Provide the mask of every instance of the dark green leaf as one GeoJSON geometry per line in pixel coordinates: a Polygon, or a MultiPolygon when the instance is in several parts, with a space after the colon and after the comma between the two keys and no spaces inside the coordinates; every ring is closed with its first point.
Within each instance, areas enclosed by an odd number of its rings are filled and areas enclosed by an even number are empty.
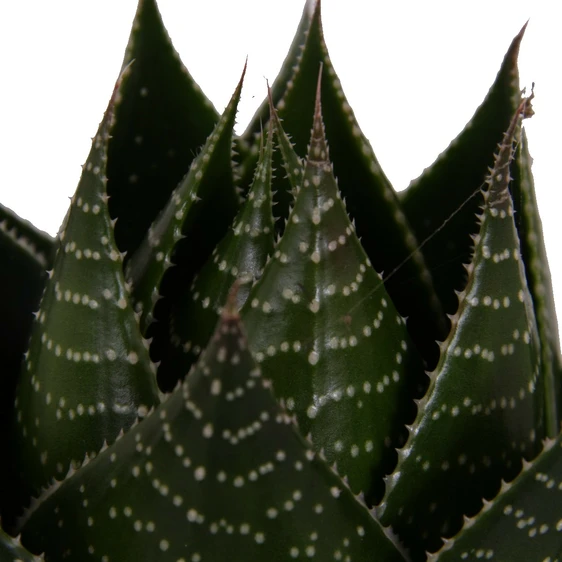
{"type": "Polygon", "coordinates": [[[338,477],[299,435],[291,418],[281,409],[252,359],[232,299],[212,340],[193,373],[158,409],[113,445],[45,496],[24,518],[23,542],[30,547],[44,549],[51,560],[81,561],[92,558],[121,562],[166,560],[247,562],[263,560],[278,561],[313,558],[320,560],[369,560],[375,562],[404,562],[402,557],[374,518],[338,477]]]}
{"type": "MultiPolygon", "coordinates": [[[[136,310],[141,313],[141,327],[144,332],[155,338],[150,351],[156,359],[167,362],[166,351],[171,321],[170,314],[191,284],[195,275],[209,258],[216,246],[226,234],[238,210],[238,197],[234,186],[231,162],[232,134],[245,71],[228,105],[214,130],[207,140],[202,150],[192,163],[187,175],[173,192],[167,204],[149,229],[142,243],[127,264],[127,276],[132,284],[136,310]],[[156,316],[159,322],[148,329],[156,316]]],[[[159,375],[159,382],[162,389],[166,391],[173,389],[179,379],[187,373],[173,371],[173,377],[159,375]]]]}
{"type": "Polygon", "coordinates": [[[447,314],[456,312],[458,302],[454,291],[463,289],[468,281],[464,265],[470,260],[472,245],[470,236],[478,231],[478,224],[475,217],[482,202],[481,186],[493,162],[493,155],[507,128],[520,99],[517,63],[517,57],[525,26],[513,41],[506,55],[495,81],[485,99],[463,131],[424,173],[411,183],[410,187],[400,195],[403,210],[416,237],[420,242],[432,236],[423,247],[423,255],[431,273],[436,291],[447,314]]]}
{"type": "Polygon", "coordinates": [[[133,61],[125,74],[115,110],[116,121],[111,133],[108,156],[108,193],[110,197],[109,209],[111,216],[119,219],[114,230],[119,250],[131,253],[137,249],[152,222],[168,200],[172,191],[186,173],[192,160],[218,120],[218,114],[183,65],[164,27],[155,0],[140,0],[124,60],[124,69],[133,61]]]}
{"type": "Polygon", "coordinates": [[[560,497],[562,486],[562,435],[555,440],[548,440],[545,444],[543,451],[533,463],[525,463],[522,473],[509,484],[503,483],[500,493],[493,501],[485,503],[481,512],[472,519],[467,519],[461,532],[453,539],[447,542],[441,551],[429,557],[430,562],[467,561],[482,560],[556,562],[562,554],[562,511],[560,497]]]}
{"type": "Polygon", "coordinates": [[[168,360],[161,365],[159,375],[168,381],[178,381],[186,373],[206,346],[215,328],[230,288],[237,279],[240,284],[238,292],[238,306],[243,305],[253,284],[262,274],[267,258],[273,254],[274,240],[274,222],[272,214],[271,188],[272,176],[271,162],[273,149],[271,124],[266,145],[260,149],[261,156],[255,173],[253,184],[246,201],[234,221],[232,228],[214,250],[212,255],[196,277],[189,291],[179,296],[176,304],[170,312],[170,345],[168,360]]]}
{"type": "Polygon", "coordinates": [[[518,146],[512,168],[513,181],[511,187],[515,210],[516,224],[521,244],[521,250],[530,292],[533,300],[541,344],[542,368],[545,386],[545,410],[547,435],[554,438],[559,432],[562,413],[562,380],[560,376],[560,344],[552,285],[544,241],[541,220],[539,215],[531,169],[532,159],[529,153],[527,140],[523,130],[521,141],[518,146]]]}
{"type": "Polygon", "coordinates": [[[376,271],[385,273],[387,290],[401,314],[408,317],[408,328],[429,365],[434,366],[439,355],[435,339],[444,339],[447,333],[447,322],[438,299],[433,291],[430,277],[421,253],[417,249],[418,243],[410,231],[393,189],[383,172],[367,140],[359,128],[329,57],[322,29],[319,1],[316,6],[301,55],[283,96],[276,105],[285,130],[290,134],[297,155],[305,153],[312,121],[315,91],[315,77],[322,62],[324,69],[322,92],[326,128],[335,175],[350,216],[355,220],[358,235],[376,271]]]}
{"type": "MultiPolygon", "coordinates": [[[[33,314],[37,311],[47,277],[47,270],[51,269],[55,252],[54,240],[48,235],[36,229],[29,223],[23,220],[10,210],[0,205],[0,288],[0,355],[3,365],[1,397],[10,396],[13,402],[13,387],[24,353],[28,345],[33,314]]],[[[1,403],[0,412],[0,420],[6,411],[7,404],[1,403]]]]}
{"type": "MultiPolygon", "coordinates": [[[[269,115],[268,100],[266,97],[252,118],[243,135],[236,139],[237,150],[240,154],[236,171],[240,178],[240,184],[243,189],[249,186],[253,172],[258,159],[258,140],[263,122],[267,122],[269,115]]],[[[272,87],[272,97],[275,104],[280,100],[287,88],[290,80],[299,61],[310,28],[316,0],[306,0],[305,5],[298,28],[286,57],[272,87]]],[[[286,217],[282,212],[281,216],[286,217]]]]}
{"type": "MultiPolygon", "coordinates": [[[[311,25],[318,0],[305,0],[305,4],[301,18],[296,32],[288,52],[280,70],[275,79],[271,88],[271,97],[275,106],[278,103],[288,89],[288,84],[294,74],[296,67],[298,67],[311,25]]],[[[267,97],[262,103],[251,120],[242,136],[245,141],[254,145],[256,135],[260,134],[261,123],[267,122],[270,114],[270,105],[269,100],[267,97]]]]}
{"type": "Polygon", "coordinates": [[[284,400],[289,410],[295,412],[303,433],[310,432],[316,448],[323,449],[329,462],[337,462],[341,473],[347,475],[353,490],[377,495],[381,494],[382,476],[393,467],[396,457],[393,446],[398,446],[404,423],[413,418],[411,398],[416,394],[415,386],[425,380],[421,360],[408,335],[403,318],[398,314],[378,274],[374,271],[355,234],[333,176],[324,134],[318,89],[316,116],[303,183],[298,193],[283,236],[243,309],[251,347],[266,376],[272,379],[276,396],[284,400]]]}
{"type": "Polygon", "coordinates": [[[154,369],[148,355],[148,344],[142,338],[128,295],[129,288],[123,277],[122,258],[115,245],[112,221],[107,210],[106,177],[107,143],[113,115],[113,104],[118,91],[117,87],[95,138],[78,187],[57,241],[58,251],[35,322],[17,393],[16,405],[18,432],[21,442],[21,471],[27,486],[36,491],[54,476],[60,477],[66,473],[71,462],[79,464],[87,453],[94,454],[100,450],[104,441],[112,442],[121,430],[130,426],[136,419],[159,401],[154,369]]]}
{"type": "Polygon", "coordinates": [[[54,240],[45,233],[37,230],[29,223],[23,220],[10,210],[0,205],[0,356],[2,363],[0,378],[0,433],[3,437],[2,446],[4,450],[3,459],[0,465],[0,516],[6,524],[13,514],[8,512],[16,509],[17,499],[13,499],[14,485],[15,457],[12,444],[15,390],[24,354],[29,344],[33,315],[37,311],[47,277],[47,270],[51,268],[54,256],[54,240]]]}
{"type": "Polygon", "coordinates": [[[532,458],[538,451],[544,432],[544,399],[539,338],[530,294],[528,290],[509,188],[509,167],[513,157],[513,145],[521,113],[526,111],[528,100],[524,100],[513,120],[496,157],[495,165],[486,181],[488,189],[483,192],[484,204],[479,231],[474,240],[474,258],[467,267],[468,285],[460,295],[458,312],[452,319],[453,329],[442,347],[442,354],[437,368],[431,375],[431,383],[427,394],[419,403],[418,417],[410,429],[409,440],[399,454],[399,464],[387,483],[387,493],[379,511],[383,523],[392,527],[412,553],[414,560],[423,560],[424,552],[438,550],[441,536],[450,536],[460,529],[463,514],[473,515],[481,508],[481,497],[490,498],[497,493],[502,478],[513,478],[521,468],[521,456],[532,458]]]}

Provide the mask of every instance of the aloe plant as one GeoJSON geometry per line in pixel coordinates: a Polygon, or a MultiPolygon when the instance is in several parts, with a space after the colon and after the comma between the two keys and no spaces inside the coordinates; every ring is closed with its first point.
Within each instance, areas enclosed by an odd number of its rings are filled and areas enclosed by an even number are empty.
{"type": "Polygon", "coordinates": [[[514,38],[487,97],[455,141],[403,194],[394,192],[347,102],[324,41],[319,2],[307,6],[281,72],[243,135],[232,131],[246,69],[220,117],[177,58],[154,0],[140,0],[123,66],[62,227],[54,240],[2,206],[0,213],[2,396],[3,436],[0,560],[159,560],[182,561],[319,559],[379,562],[473,560],[557,560],[562,553],[562,509],[556,495],[562,487],[561,362],[551,285],[522,120],[533,116],[532,97],[519,91],[516,59],[524,29],[514,38]]]}

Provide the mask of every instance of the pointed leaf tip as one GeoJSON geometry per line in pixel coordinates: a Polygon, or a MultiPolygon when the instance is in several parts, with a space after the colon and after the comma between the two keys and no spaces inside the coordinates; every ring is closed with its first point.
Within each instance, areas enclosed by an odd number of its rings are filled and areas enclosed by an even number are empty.
{"type": "Polygon", "coordinates": [[[493,172],[486,180],[490,190],[487,196],[489,206],[497,206],[512,198],[509,192],[509,179],[510,181],[509,167],[513,159],[513,154],[514,150],[513,146],[516,136],[516,130],[522,119],[530,118],[535,114],[531,103],[534,96],[534,91],[532,90],[530,95],[522,99],[512,119],[508,129],[505,134],[498,154],[493,172]]]}
{"type": "Polygon", "coordinates": [[[329,153],[325,133],[325,129],[322,116],[321,88],[323,65],[320,61],[320,65],[316,90],[315,106],[313,123],[308,158],[308,162],[314,165],[329,163],[329,153]]]}

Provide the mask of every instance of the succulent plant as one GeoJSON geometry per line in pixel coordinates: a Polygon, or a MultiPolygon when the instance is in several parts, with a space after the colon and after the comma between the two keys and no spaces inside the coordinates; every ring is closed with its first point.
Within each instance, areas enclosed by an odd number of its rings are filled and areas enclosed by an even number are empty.
{"type": "Polygon", "coordinates": [[[554,562],[562,557],[562,438],[560,434],[562,367],[551,286],[522,119],[532,116],[532,97],[518,90],[517,56],[524,29],[514,38],[488,95],[467,126],[433,165],[403,193],[394,192],[354,117],[332,65],[322,33],[320,2],[309,2],[279,76],[243,135],[232,133],[245,73],[220,117],[182,65],[166,33],[155,0],[140,0],[123,66],[60,232],[55,240],[0,206],[0,352],[4,361],[0,417],[5,451],[2,462],[0,560],[200,561],[313,559],[381,562],[479,560],[554,562]]]}

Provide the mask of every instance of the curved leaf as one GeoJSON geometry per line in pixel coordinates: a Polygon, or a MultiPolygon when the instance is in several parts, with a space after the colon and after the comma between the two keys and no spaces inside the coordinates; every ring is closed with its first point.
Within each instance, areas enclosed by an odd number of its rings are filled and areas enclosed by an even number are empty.
{"type": "Polygon", "coordinates": [[[0,516],[6,526],[11,519],[18,500],[14,496],[15,457],[13,439],[14,430],[13,425],[15,390],[25,351],[28,347],[34,313],[37,311],[47,277],[47,270],[51,268],[54,256],[54,240],[45,233],[38,230],[7,208],[0,205],[0,356],[2,363],[0,370],[0,434],[2,435],[3,459],[0,465],[0,516]]]}
{"type": "Polygon", "coordinates": [[[355,234],[333,176],[321,116],[319,82],[314,126],[302,187],[299,191],[283,236],[243,309],[251,347],[266,376],[272,379],[276,396],[284,400],[289,410],[295,412],[303,433],[310,433],[316,449],[323,449],[329,462],[337,462],[340,472],[346,474],[353,491],[381,495],[382,475],[391,470],[396,458],[392,447],[399,445],[404,423],[413,418],[411,398],[416,394],[415,386],[424,380],[422,362],[408,335],[403,318],[398,314],[378,274],[374,271],[355,234]]]}
{"type": "MultiPolygon", "coordinates": [[[[47,234],[37,229],[4,206],[0,205],[0,288],[0,356],[2,360],[2,397],[9,397],[13,400],[13,385],[19,372],[24,353],[28,346],[33,314],[37,310],[47,277],[47,270],[51,269],[55,253],[54,240],[47,234]]],[[[8,402],[0,408],[0,419],[7,410],[8,402]]]]}
{"type": "Polygon", "coordinates": [[[141,335],[128,295],[129,288],[123,277],[122,258],[115,245],[112,221],[107,210],[106,178],[107,144],[112,121],[114,100],[118,90],[117,86],[83,168],[82,176],[57,241],[58,251],[35,322],[16,397],[17,427],[21,443],[21,471],[26,485],[35,492],[53,477],[65,475],[70,463],[80,463],[86,452],[93,454],[100,450],[104,441],[112,442],[121,430],[127,428],[151,407],[159,402],[154,369],[147,352],[148,345],[141,335]]]}
{"type": "Polygon", "coordinates": [[[493,156],[498,144],[507,128],[520,100],[517,60],[520,44],[525,30],[524,26],[519,34],[515,37],[504,59],[495,81],[483,102],[465,128],[450,145],[422,175],[411,183],[408,189],[399,194],[404,213],[417,239],[421,242],[431,236],[422,249],[424,258],[431,272],[435,289],[447,313],[455,313],[458,305],[454,290],[462,290],[467,284],[467,275],[464,266],[470,259],[472,247],[471,235],[479,231],[475,216],[483,201],[480,188],[494,161],[493,156]]]}
{"type": "Polygon", "coordinates": [[[400,460],[395,472],[388,480],[386,497],[378,510],[383,524],[391,525],[412,553],[414,560],[423,560],[424,552],[438,550],[441,536],[450,536],[459,530],[463,514],[472,515],[480,509],[482,497],[491,498],[497,493],[501,478],[513,478],[521,468],[521,456],[532,458],[538,451],[544,432],[544,399],[539,338],[530,294],[527,285],[518,236],[514,222],[513,204],[508,188],[510,178],[509,167],[513,157],[513,144],[521,114],[527,115],[529,100],[524,100],[505,135],[493,169],[486,181],[489,190],[483,192],[484,206],[480,221],[480,230],[474,241],[474,257],[467,270],[469,280],[465,291],[459,294],[459,311],[452,319],[453,329],[443,345],[439,364],[432,374],[429,391],[419,403],[418,417],[410,429],[409,440],[399,454],[400,460]]]}
{"type": "MultiPolygon", "coordinates": [[[[257,138],[260,134],[262,124],[267,122],[269,115],[269,100],[266,98],[255,113],[242,136],[236,139],[237,150],[240,152],[239,165],[236,170],[240,178],[240,184],[243,188],[250,185],[252,175],[259,156],[257,149],[258,143],[257,138]]],[[[295,68],[298,64],[310,27],[317,0],[306,0],[300,22],[286,57],[277,76],[274,81],[271,94],[275,104],[279,101],[285,92],[295,68]]]]}
{"type": "MultiPolygon", "coordinates": [[[[271,87],[270,94],[274,106],[280,101],[289,87],[288,84],[300,62],[302,55],[317,7],[319,0],[305,0],[305,4],[299,24],[286,57],[271,87]]],[[[270,101],[269,94],[255,113],[242,136],[248,143],[254,143],[253,137],[260,133],[261,123],[267,122],[270,116],[270,101]]]]}

